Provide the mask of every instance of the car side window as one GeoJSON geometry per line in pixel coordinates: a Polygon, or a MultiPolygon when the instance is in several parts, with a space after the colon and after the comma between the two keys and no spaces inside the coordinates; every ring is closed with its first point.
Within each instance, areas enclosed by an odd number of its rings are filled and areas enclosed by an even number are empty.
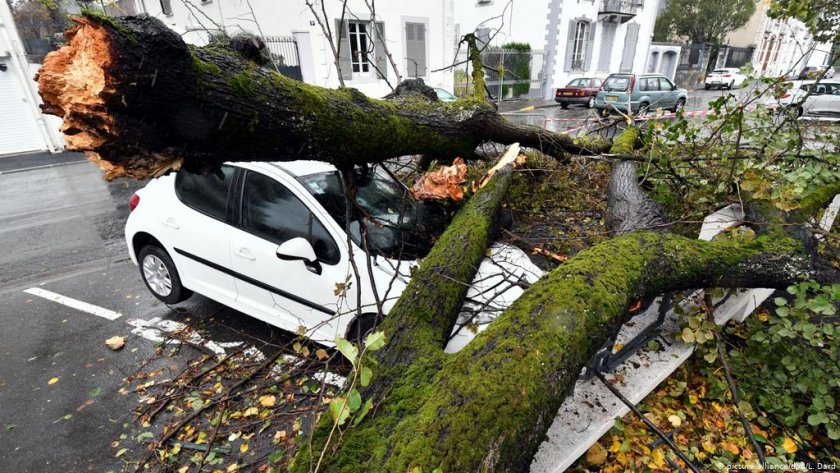
{"type": "Polygon", "coordinates": [[[654,77],[655,78],[643,78],[640,89],[642,91],[659,91],[658,79],[654,77]]]}
{"type": "Polygon", "coordinates": [[[214,174],[204,176],[183,171],[178,172],[175,183],[176,195],[186,205],[202,213],[219,220],[225,220],[227,208],[229,191],[234,177],[235,169],[231,166],[223,165],[221,169],[221,176],[214,174]]]}
{"type": "Polygon", "coordinates": [[[328,264],[337,264],[340,258],[340,251],[332,237],[323,225],[307,206],[302,202],[283,184],[271,178],[258,173],[249,171],[246,175],[241,209],[242,229],[279,245],[288,240],[298,237],[306,238],[312,246],[319,261],[328,264]]]}
{"type": "Polygon", "coordinates": [[[661,77],[663,78],[659,78],[659,80],[660,90],[667,91],[671,91],[673,87],[673,84],[667,78],[661,77]]]}

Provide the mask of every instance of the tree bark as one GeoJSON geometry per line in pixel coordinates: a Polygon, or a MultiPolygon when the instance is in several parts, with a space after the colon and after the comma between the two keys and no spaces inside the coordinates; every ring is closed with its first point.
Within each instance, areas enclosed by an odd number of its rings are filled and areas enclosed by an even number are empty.
{"type": "Polygon", "coordinates": [[[105,18],[86,12],[66,34],[68,45],[47,56],[38,78],[45,112],[62,117],[68,150],[86,151],[89,158],[106,168],[108,177],[128,176],[142,179],[180,168],[202,173],[215,172],[223,161],[281,161],[307,159],[326,161],[343,168],[361,163],[377,162],[404,155],[427,154],[439,157],[470,156],[478,144],[487,140],[533,147],[562,159],[567,154],[595,154],[607,148],[602,142],[582,142],[543,129],[513,124],[500,116],[490,104],[479,100],[460,100],[453,103],[432,102],[408,98],[397,103],[369,98],[354,89],[326,89],[299,82],[253,63],[228,44],[217,43],[201,48],[188,46],[159,20],[148,17],[105,18]]]}

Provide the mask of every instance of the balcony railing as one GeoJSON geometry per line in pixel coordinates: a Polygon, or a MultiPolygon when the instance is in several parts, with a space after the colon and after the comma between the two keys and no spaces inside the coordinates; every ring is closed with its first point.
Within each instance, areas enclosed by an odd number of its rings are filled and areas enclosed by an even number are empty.
{"type": "Polygon", "coordinates": [[[601,21],[612,23],[625,23],[634,17],[638,8],[641,7],[641,0],[602,0],[598,14],[601,21]]]}

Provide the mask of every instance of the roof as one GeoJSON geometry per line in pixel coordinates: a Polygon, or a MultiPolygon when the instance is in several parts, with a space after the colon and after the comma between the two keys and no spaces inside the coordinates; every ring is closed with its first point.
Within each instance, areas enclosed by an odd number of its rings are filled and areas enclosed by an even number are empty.
{"type": "Polygon", "coordinates": [[[271,163],[283,169],[294,176],[303,176],[328,172],[336,171],[336,167],[326,162],[310,160],[296,160],[298,161],[280,162],[271,163]]]}

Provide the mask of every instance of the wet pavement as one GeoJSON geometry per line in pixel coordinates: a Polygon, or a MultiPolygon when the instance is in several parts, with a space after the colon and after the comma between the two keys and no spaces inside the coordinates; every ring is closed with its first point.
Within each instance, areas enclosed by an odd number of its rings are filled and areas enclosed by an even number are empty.
{"type": "MultiPolygon", "coordinates": [[[[289,340],[288,334],[198,295],[173,308],[154,300],[141,281],[138,270],[128,259],[123,236],[130,195],[144,183],[133,181],[103,182],[100,170],[90,163],[72,163],[79,157],[62,155],[42,157],[32,156],[0,159],[0,294],[0,445],[0,470],[17,473],[134,471],[123,459],[131,456],[129,452],[119,458],[110,443],[127,434],[119,447],[138,448],[132,410],[138,398],[132,393],[120,394],[124,379],[134,373],[153,353],[162,333],[159,326],[203,326],[203,347],[254,345],[265,353],[289,340]],[[95,309],[76,308],[36,295],[44,292],[91,305],[95,309]],[[103,342],[114,335],[126,337],[126,347],[112,352],[103,342]]],[[[185,347],[179,356],[165,359],[162,369],[177,370],[183,361],[198,352],[185,347]]]]}

